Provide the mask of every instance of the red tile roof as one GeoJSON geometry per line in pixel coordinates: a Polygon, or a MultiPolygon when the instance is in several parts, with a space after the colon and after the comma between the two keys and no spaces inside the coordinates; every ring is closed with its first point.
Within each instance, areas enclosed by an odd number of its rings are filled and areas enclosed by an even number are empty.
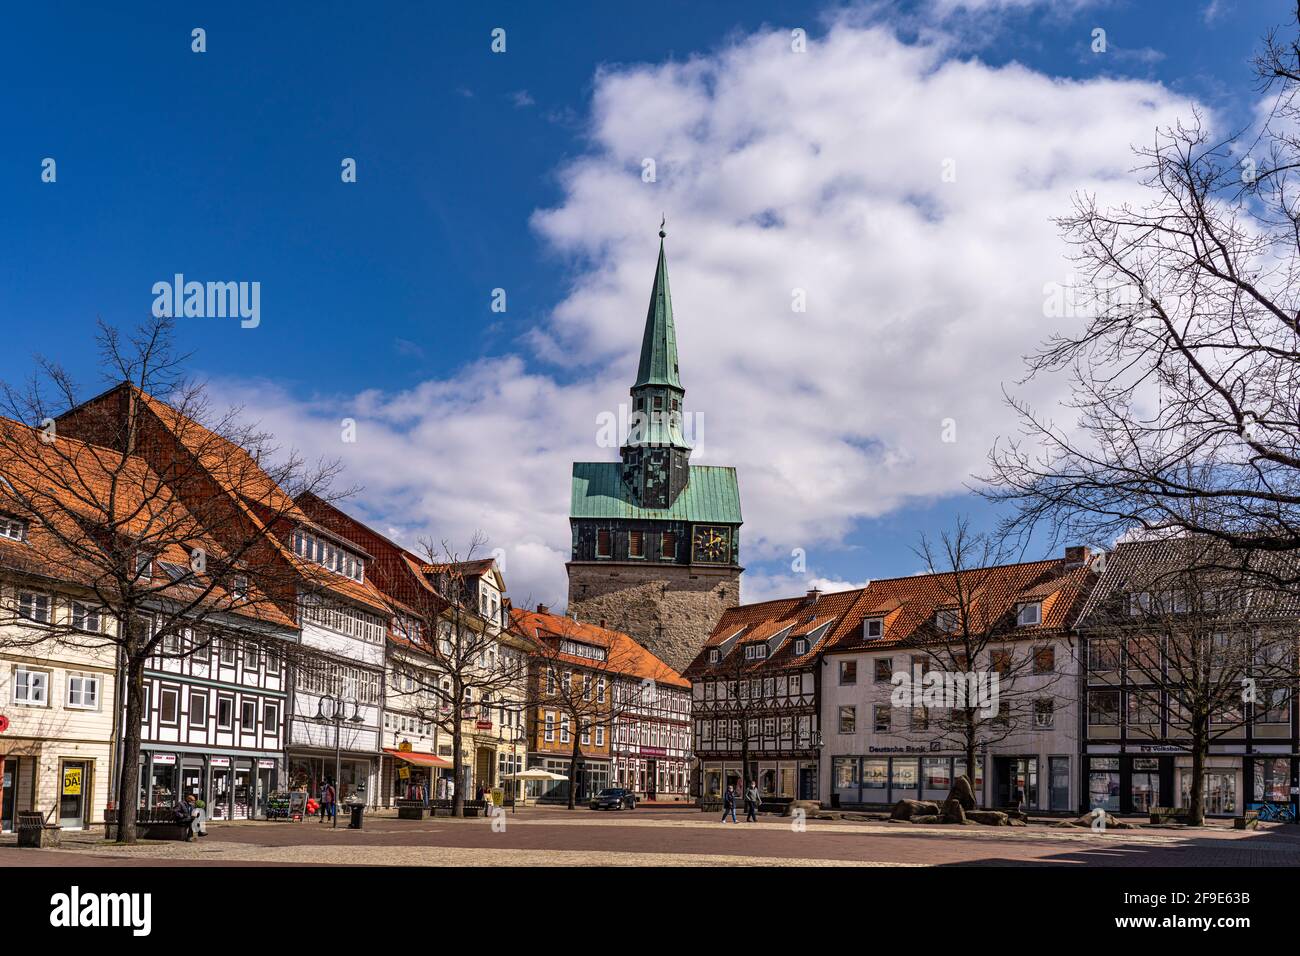
{"type": "MultiPolygon", "coordinates": [[[[519,634],[535,642],[565,638],[606,648],[609,669],[621,675],[689,689],[690,683],[664,662],[628,635],[594,625],[578,622],[569,617],[514,608],[511,613],[513,629],[519,634]]],[[[562,654],[553,654],[549,657],[589,669],[600,669],[600,665],[590,659],[562,654]]]]}

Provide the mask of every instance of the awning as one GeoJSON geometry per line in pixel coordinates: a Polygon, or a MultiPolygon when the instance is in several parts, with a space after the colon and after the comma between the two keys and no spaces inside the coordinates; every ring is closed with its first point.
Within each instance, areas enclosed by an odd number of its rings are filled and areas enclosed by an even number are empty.
{"type": "Polygon", "coordinates": [[[404,752],[394,748],[384,748],[385,753],[413,765],[428,767],[440,767],[451,768],[453,763],[436,755],[411,751],[404,752]]]}

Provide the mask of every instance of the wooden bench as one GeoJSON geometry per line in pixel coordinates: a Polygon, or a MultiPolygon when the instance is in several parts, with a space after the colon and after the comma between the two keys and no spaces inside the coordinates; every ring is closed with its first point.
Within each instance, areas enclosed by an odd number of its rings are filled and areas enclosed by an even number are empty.
{"type": "Polygon", "coordinates": [[[1243,815],[1234,818],[1233,827],[1238,830],[1257,829],[1260,818],[1260,812],[1257,810],[1246,810],[1243,815]]]}
{"type": "Polygon", "coordinates": [[[44,816],[38,811],[17,811],[15,820],[18,837],[18,846],[39,849],[59,846],[61,842],[61,826],[45,822],[44,816]]]}
{"type": "Polygon", "coordinates": [[[426,812],[433,813],[432,803],[427,809],[423,800],[399,799],[395,801],[398,812],[398,819],[424,820],[426,812]]]}
{"type": "MultiPolygon", "coordinates": [[[[465,799],[463,808],[464,816],[469,817],[477,817],[486,813],[487,800],[465,799]]],[[[451,816],[454,801],[449,799],[431,801],[431,807],[434,815],[451,816]]]]}
{"type": "Polygon", "coordinates": [[[708,813],[720,813],[724,804],[720,797],[704,797],[698,801],[701,811],[708,813]]]}
{"type": "Polygon", "coordinates": [[[1186,823],[1189,815],[1189,810],[1185,808],[1157,807],[1151,807],[1149,816],[1150,824],[1160,824],[1169,822],[1180,823],[1186,823]]]}
{"type": "MultiPolygon", "coordinates": [[[[164,808],[142,808],[137,811],[136,826],[136,835],[138,839],[161,840],[188,840],[190,835],[190,825],[177,821],[172,810],[164,808]]],[[[106,809],[105,814],[105,838],[111,840],[117,839],[118,813],[116,809],[106,809]]]]}

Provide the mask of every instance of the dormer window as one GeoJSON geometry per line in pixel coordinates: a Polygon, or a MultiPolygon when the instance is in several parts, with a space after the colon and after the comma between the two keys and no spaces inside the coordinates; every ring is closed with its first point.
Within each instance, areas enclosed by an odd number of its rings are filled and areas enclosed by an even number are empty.
{"type": "Polygon", "coordinates": [[[152,555],[141,552],[136,555],[135,565],[138,578],[141,580],[147,581],[152,579],[152,555]]]}
{"type": "Polygon", "coordinates": [[[1017,612],[1017,626],[1036,626],[1041,624],[1041,602],[1030,602],[1019,605],[1017,612]]]}
{"type": "Polygon", "coordinates": [[[361,558],[338,545],[301,530],[296,530],[293,535],[293,549],[298,555],[329,570],[360,582],[364,580],[364,563],[361,558]]]}
{"type": "Polygon", "coordinates": [[[710,649],[708,658],[709,664],[716,664],[720,662],[721,658],[721,653],[720,649],[713,648],[715,649],[710,649]]]}
{"type": "Polygon", "coordinates": [[[934,619],[935,628],[942,633],[952,633],[957,630],[958,622],[958,613],[956,608],[944,608],[936,611],[934,619]]]}
{"type": "Polygon", "coordinates": [[[799,638],[794,643],[794,654],[797,656],[802,656],[808,652],[808,641],[803,638],[799,638]]]}
{"type": "Polygon", "coordinates": [[[26,534],[26,523],[16,518],[5,516],[0,516],[0,537],[20,542],[25,540],[26,534]]]}
{"type": "Polygon", "coordinates": [[[745,660],[751,660],[766,659],[768,650],[766,643],[758,643],[745,646],[745,660]]]}
{"type": "Polygon", "coordinates": [[[870,640],[878,639],[883,636],[884,622],[883,618],[876,617],[864,619],[863,632],[864,639],[870,640]]]}

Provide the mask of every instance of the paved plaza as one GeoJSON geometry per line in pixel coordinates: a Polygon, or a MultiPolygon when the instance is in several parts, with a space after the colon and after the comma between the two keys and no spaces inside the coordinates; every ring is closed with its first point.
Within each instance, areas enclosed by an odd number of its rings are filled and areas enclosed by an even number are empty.
{"type": "Polygon", "coordinates": [[[1026,828],[926,827],[887,822],[808,821],[801,832],[786,819],[764,817],[758,824],[724,824],[693,810],[640,808],[633,812],[613,813],[529,807],[504,819],[504,828],[486,819],[399,820],[382,814],[368,817],[363,830],[334,829],[316,822],[240,822],[211,824],[208,837],[195,843],[147,842],[128,848],[103,842],[101,830],[66,834],[61,850],[19,850],[12,835],[0,842],[0,866],[236,865],[459,866],[914,866],[957,865],[1245,867],[1300,866],[1300,827],[1264,824],[1258,831],[1235,831],[1220,825],[1200,829],[1148,828],[1100,833],[1035,825],[1026,828]]]}

